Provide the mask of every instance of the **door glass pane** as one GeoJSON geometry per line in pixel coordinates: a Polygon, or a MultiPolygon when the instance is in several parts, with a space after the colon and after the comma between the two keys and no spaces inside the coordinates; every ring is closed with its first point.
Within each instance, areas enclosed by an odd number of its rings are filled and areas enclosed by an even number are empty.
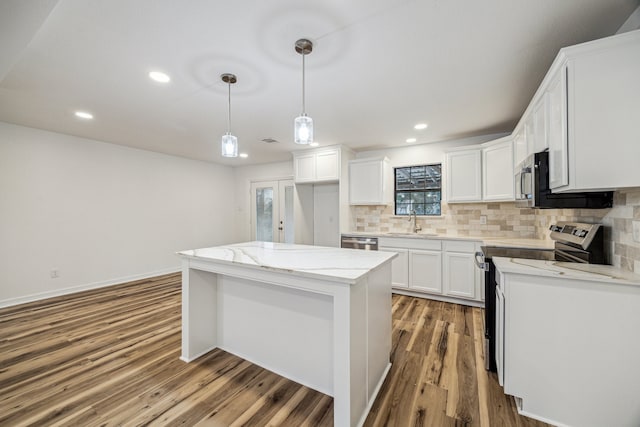
{"type": "Polygon", "coordinates": [[[273,242],[273,188],[256,188],[256,240],[261,241],[273,242]]]}

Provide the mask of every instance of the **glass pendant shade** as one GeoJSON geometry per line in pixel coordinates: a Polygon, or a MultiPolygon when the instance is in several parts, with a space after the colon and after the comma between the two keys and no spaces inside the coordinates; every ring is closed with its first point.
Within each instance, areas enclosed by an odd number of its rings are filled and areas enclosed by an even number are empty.
{"type": "Polygon", "coordinates": [[[222,136],[221,144],[222,150],[222,156],[227,157],[238,157],[238,144],[237,137],[233,136],[230,132],[228,132],[222,136]]]}
{"type": "Polygon", "coordinates": [[[312,118],[304,114],[303,115],[296,117],[294,123],[294,142],[297,144],[309,144],[313,142],[313,122],[312,118]]]}

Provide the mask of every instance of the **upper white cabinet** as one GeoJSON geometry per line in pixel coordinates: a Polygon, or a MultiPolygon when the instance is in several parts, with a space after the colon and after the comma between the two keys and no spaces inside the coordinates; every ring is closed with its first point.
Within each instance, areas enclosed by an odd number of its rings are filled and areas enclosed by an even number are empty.
{"type": "Polygon", "coordinates": [[[513,160],[513,142],[510,136],[498,140],[482,147],[482,199],[486,201],[506,201],[514,199],[513,160]]]}
{"type": "Polygon", "coordinates": [[[340,180],[340,149],[337,147],[321,149],[311,151],[306,151],[299,153],[294,153],[294,178],[296,183],[332,182],[340,180]]]}
{"type": "Polygon", "coordinates": [[[562,49],[550,69],[524,115],[518,127],[525,126],[532,117],[533,145],[529,140],[529,151],[536,152],[549,147],[550,187],[556,192],[601,191],[640,185],[640,168],[637,163],[640,158],[640,127],[637,122],[640,112],[640,29],[606,38],[562,49]]]}
{"type": "Polygon", "coordinates": [[[459,150],[446,153],[446,164],[445,189],[447,202],[463,202],[478,201],[482,199],[481,189],[482,170],[481,163],[481,151],[478,146],[477,148],[459,150]]]}
{"type": "Polygon", "coordinates": [[[549,167],[549,182],[550,188],[557,188],[568,185],[567,141],[566,116],[567,101],[566,96],[566,71],[563,67],[552,76],[546,89],[549,111],[548,119],[549,167]]]}
{"type": "Polygon", "coordinates": [[[514,163],[514,168],[516,168],[521,162],[525,160],[529,152],[527,144],[526,131],[524,126],[520,126],[514,131],[513,136],[514,163]]]}
{"type": "Polygon", "coordinates": [[[480,145],[462,149],[457,149],[446,153],[446,172],[444,185],[448,203],[463,202],[498,201],[514,201],[514,182],[513,178],[514,158],[514,151],[513,140],[511,135],[503,138],[480,145]]]}
{"type": "Polygon", "coordinates": [[[543,93],[542,99],[539,100],[535,106],[533,112],[533,140],[531,144],[528,145],[532,147],[530,154],[544,151],[544,150],[548,149],[548,133],[547,129],[548,125],[548,104],[547,95],[543,93]]]}
{"type": "Polygon", "coordinates": [[[349,162],[349,203],[352,205],[385,205],[391,203],[393,198],[393,194],[391,170],[389,159],[385,158],[377,158],[353,160],[349,162]]]}

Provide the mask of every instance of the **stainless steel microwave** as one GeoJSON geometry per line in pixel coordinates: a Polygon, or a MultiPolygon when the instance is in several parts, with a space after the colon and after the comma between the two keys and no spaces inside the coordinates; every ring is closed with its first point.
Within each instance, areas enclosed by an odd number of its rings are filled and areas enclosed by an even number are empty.
{"type": "Polygon", "coordinates": [[[570,193],[553,193],[549,187],[549,152],[541,152],[530,155],[516,168],[515,177],[515,193],[516,205],[520,207],[541,208],[584,208],[593,209],[608,208],[612,206],[613,192],[592,192],[570,193]]]}

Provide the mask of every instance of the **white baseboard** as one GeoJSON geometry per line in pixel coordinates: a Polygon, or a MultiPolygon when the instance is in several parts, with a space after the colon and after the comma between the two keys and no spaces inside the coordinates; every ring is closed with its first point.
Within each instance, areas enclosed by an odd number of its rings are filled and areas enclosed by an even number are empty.
{"type": "Polygon", "coordinates": [[[0,308],[3,308],[12,306],[36,301],[75,293],[98,288],[122,284],[128,282],[178,272],[182,269],[173,267],[165,269],[134,275],[112,279],[66,288],[49,291],[10,299],[0,300],[0,308]]]}
{"type": "Polygon", "coordinates": [[[478,301],[439,295],[413,291],[405,289],[392,288],[392,293],[397,294],[409,296],[435,300],[469,306],[476,307],[484,308],[485,306],[484,302],[478,301]]]}

